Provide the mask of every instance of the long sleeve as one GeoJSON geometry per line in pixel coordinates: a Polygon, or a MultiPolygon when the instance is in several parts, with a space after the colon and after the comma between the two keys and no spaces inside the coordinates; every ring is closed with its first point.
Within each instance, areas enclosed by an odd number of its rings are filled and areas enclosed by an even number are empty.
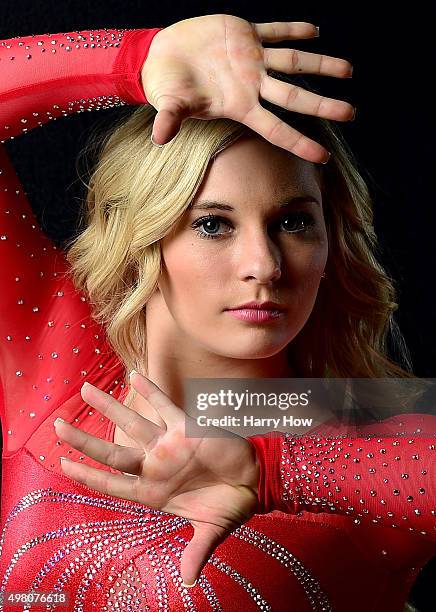
{"type": "Polygon", "coordinates": [[[351,515],[357,524],[370,522],[416,533],[429,540],[436,541],[436,417],[431,415],[408,414],[390,418],[388,423],[378,424],[377,433],[369,433],[365,437],[315,436],[294,437],[288,433],[272,432],[263,436],[248,437],[256,452],[260,475],[258,493],[259,513],[267,513],[276,510],[292,514],[304,511],[317,513],[322,512],[351,515]],[[382,435],[383,430],[391,432],[394,425],[398,425],[398,435],[382,435]],[[415,426],[414,435],[404,433],[412,431],[411,426],[415,426]]]}
{"type": "Polygon", "coordinates": [[[54,34],[35,35],[0,41],[0,142],[28,131],[48,121],[69,114],[113,106],[147,103],[140,81],[140,72],[155,34],[162,28],[153,29],[115,30],[106,29],[54,34]]]}
{"type": "MultiPolygon", "coordinates": [[[[69,266],[64,254],[45,235],[39,225],[4,147],[0,144],[0,308],[0,379],[1,383],[0,412],[3,429],[4,452],[14,453],[41,424],[55,405],[59,405],[70,397],[85,375],[89,378],[102,365],[95,362],[106,348],[101,345],[103,334],[96,333],[93,348],[88,340],[89,307],[85,296],[79,295],[68,277],[69,266]]],[[[0,143],[26,134],[31,129],[70,114],[129,104],[147,104],[140,80],[140,72],[155,34],[163,28],[127,30],[98,30],[28,36],[0,41],[0,143]]]]}

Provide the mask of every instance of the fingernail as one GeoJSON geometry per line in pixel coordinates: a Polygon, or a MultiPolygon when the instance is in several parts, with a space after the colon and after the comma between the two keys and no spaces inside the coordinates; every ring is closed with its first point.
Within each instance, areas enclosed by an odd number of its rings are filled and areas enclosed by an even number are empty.
{"type": "Polygon", "coordinates": [[[86,382],[84,382],[82,386],[82,389],[87,386],[91,386],[90,383],[86,382]]]}
{"type": "Polygon", "coordinates": [[[165,145],[162,144],[159,144],[155,142],[153,138],[153,133],[151,136],[151,141],[156,147],[161,148],[165,145]]]}
{"type": "Polygon", "coordinates": [[[357,108],[354,108],[354,112],[353,117],[349,120],[353,121],[355,120],[357,111],[357,108]]]}
{"type": "Polygon", "coordinates": [[[182,584],[184,587],[191,588],[195,586],[197,582],[197,579],[196,579],[193,584],[187,584],[182,581],[182,584]]]}
{"type": "Polygon", "coordinates": [[[64,457],[60,457],[61,464],[62,462],[63,461],[72,461],[69,459],[64,457]]]}
{"type": "Polygon", "coordinates": [[[316,37],[319,37],[320,35],[319,30],[319,26],[315,26],[317,32],[316,37]]]}
{"type": "Polygon", "coordinates": [[[133,369],[129,374],[129,378],[131,381],[132,376],[135,374],[137,374],[137,371],[133,369]]]}
{"type": "Polygon", "coordinates": [[[324,164],[323,165],[327,164],[331,157],[331,153],[329,151],[328,156],[328,157],[326,161],[320,163],[324,164]]]}
{"type": "Polygon", "coordinates": [[[57,417],[54,422],[54,426],[55,426],[59,423],[63,423],[67,422],[63,419],[59,417],[57,417]]]}
{"type": "Polygon", "coordinates": [[[353,76],[354,68],[355,67],[351,66],[351,72],[349,76],[346,78],[352,78],[353,76]]]}

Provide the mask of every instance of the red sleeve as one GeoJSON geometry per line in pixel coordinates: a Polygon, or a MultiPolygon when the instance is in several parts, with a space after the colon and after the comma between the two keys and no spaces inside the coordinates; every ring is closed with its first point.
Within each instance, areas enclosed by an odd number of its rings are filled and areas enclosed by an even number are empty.
{"type": "Polygon", "coordinates": [[[147,104],[146,98],[140,82],[140,72],[155,34],[162,28],[128,30],[90,30],[58,34],[35,35],[0,41],[0,142],[16,136],[46,122],[68,114],[127,104],[147,104]]]}
{"type": "Polygon", "coordinates": [[[272,432],[263,436],[253,436],[248,439],[255,449],[260,473],[258,493],[259,513],[266,513],[276,510],[292,514],[303,511],[335,513],[353,516],[356,522],[371,522],[417,533],[429,540],[436,541],[436,416],[420,414],[393,416],[385,428],[381,422],[376,429],[391,431],[395,421],[401,431],[394,436],[381,436],[375,433],[364,437],[331,437],[319,436],[293,437],[288,433],[272,432]],[[411,435],[411,425],[415,425],[414,435],[411,435]]]}
{"type": "Polygon", "coordinates": [[[21,434],[23,429],[17,420],[20,410],[36,414],[31,424],[36,428],[46,411],[29,406],[29,395],[35,387],[29,388],[40,372],[38,368],[47,367],[65,347],[66,339],[61,329],[56,330],[55,322],[61,313],[67,318],[66,328],[76,323],[76,342],[80,342],[82,329],[80,320],[85,306],[64,275],[69,267],[64,255],[42,232],[2,143],[47,122],[73,113],[129,104],[147,104],[140,80],[140,72],[155,34],[163,28],[125,30],[99,30],[17,37],[0,42],[0,312],[0,406],[5,442],[10,427],[21,434]]]}

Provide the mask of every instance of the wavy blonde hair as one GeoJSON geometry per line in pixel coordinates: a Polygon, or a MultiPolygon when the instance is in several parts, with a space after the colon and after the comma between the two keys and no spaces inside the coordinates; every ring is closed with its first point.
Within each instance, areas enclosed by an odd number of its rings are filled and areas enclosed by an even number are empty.
{"type": "MultiPolygon", "coordinates": [[[[212,120],[186,119],[175,139],[161,148],[154,147],[150,139],[156,110],[150,105],[142,105],[97,141],[98,155],[88,183],[86,205],[82,213],[83,230],[67,244],[66,253],[75,287],[89,296],[93,318],[105,326],[108,340],[125,367],[125,381],[129,386],[128,373],[132,368],[147,374],[147,354],[145,306],[157,287],[161,269],[161,239],[167,235],[189,206],[202,182],[210,162],[217,154],[242,136],[255,134],[244,125],[226,118],[212,120]]],[[[304,377],[352,377],[356,378],[413,377],[409,353],[392,314],[397,309],[395,284],[378,260],[378,246],[373,224],[373,206],[367,185],[358,170],[356,161],[339,131],[326,120],[295,114],[261,100],[262,106],[324,145],[332,154],[329,164],[317,166],[322,178],[323,206],[329,244],[329,253],[326,267],[327,279],[321,283],[313,310],[303,329],[289,345],[289,358],[298,375],[304,377]],[[398,364],[388,356],[388,333],[403,365],[398,364]]],[[[269,74],[280,80],[295,83],[298,79],[270,70],[269,74]]],[[[129,405],[134,393],[131,388],[124,402],[129,405]]],[[[84,153],[97,144],[91,142],[84,153]]]]}

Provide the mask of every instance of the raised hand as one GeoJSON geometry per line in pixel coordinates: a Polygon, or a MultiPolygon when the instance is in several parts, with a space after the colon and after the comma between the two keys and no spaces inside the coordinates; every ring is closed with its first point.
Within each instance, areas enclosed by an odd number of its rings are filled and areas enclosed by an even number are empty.
{"type": "Polygon", "coordinates": [[[60,419],[55,422],[57,436],[82,453],[121,472],[116,474],[69,460],[61,460],[62,470],[70,478],[102,493],[136,502],[189,519],[194,529],[194,534],[182,557],[181,572],[184,583],[190,585],[196,580],[212,552],[227,535],[255,513],[257,506],[257,486],[259,475],[254,449],[246,439],[240,436],[192,438],[185,437],[185,419],[191,418],[171,401],[153,382],[136,372],[131,378],[132,385],[147,401],[151,409],[158,415],[161,425],[140,415],[93,385],[84,385],[81,390],[82,398],[90,405],[108,417],[132,439],[133,447],[125,447],[95,437],[60,419]]]}
{"type": "Polygon", "coordinates": [[[328,153],[325,148],[288,125],[260,105],[259,97],[292,111],[339,121],[349,121],[354,115],[354,107],[346,102],[317,95],[302,88],[273,78],[267,74],[267,68],[290,74],[310,73],[345,78],[351,76],[352,67],[348,60],[290,49],[263,48],[262,43],[312,38],[318,35],[316,27],[310,23],[290,22],[251,23],[241,18],[224,14],[217,14],[185,19],[161,30],[154,37],[142,70],[142,83],[147,99],[158,111],[153,128],[153,141],[158,144],[165,144],[176,136],[184,119],[191,117],[203,119],[229,118],[244,124],[273,144],[283,148],[308,161],[323,162],[328,161],[328,153]]]}

